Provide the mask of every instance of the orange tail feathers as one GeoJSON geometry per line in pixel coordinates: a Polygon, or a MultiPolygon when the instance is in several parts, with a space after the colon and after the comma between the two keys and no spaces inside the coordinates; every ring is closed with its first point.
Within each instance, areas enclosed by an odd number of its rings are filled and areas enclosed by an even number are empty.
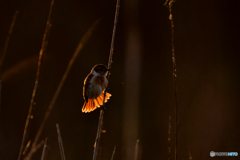
{"type": "MultiPolygon", "coordinates": [[[[102,104],[103,106],[104,92],[102,92],[102,93],[99,97],[94,100],[88,99],[88,103],[85,102],[83,107],[82,110],[83,113],[88,113],[95,110],[98,106],[98,109],[102,104]]],[[[112,95],[111,94],[106,92],[105,103],[109,100],[112,95]]]]}
{"type": "MultiPolygon", "coordinates": [[[[97,98],[94,100],[97,107],[101,107],[99,106],[103,105],[104,94],[104,90],[101,95],[97,98]]],[[[110,100],[111,94],[106,92],[105,103],[108,101],[109,98],[110,100]]]]}
{"type": "Polygon", "coordinates": [[[96,109],[97,107],[94,102],[94,101],[90,99],[89,98],[87,103],[85,102],[83,107],[82,110],[83,113],[88,113],[96,109]]]}

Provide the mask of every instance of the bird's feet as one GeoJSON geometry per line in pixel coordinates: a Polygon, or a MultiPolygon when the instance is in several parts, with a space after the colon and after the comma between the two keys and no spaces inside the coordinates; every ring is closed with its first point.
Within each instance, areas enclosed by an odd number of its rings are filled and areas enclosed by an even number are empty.
{"type": "Polygon", "coordinates": [[[101,106],[101,109],[106,110],[106,107],[105,106],[101,106]]]}

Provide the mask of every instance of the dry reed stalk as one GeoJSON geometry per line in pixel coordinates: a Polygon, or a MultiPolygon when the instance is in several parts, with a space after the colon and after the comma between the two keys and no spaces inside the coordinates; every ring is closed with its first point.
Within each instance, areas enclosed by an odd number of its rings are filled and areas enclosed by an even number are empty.
{"type": "Polygon", "coordinates": [[[137,160],[138,156],[139,144],[139,140],[136,141],[135,152],[135,156],[134,160],[137,160]]]}
{"type": "Polygon", "coordinates": [[[63,160],[67,159],[65,157],[65,156],[63,144],[61,136],[60,129],[58,124],[56,124],[57,132],[58,136],[59,150],[60,148],[61,158],[63,160]]]}
{"type": "Polygon", "coordinates": [[[168,160],[172,159],[171,158],[171,154],[170,156],[171,150],[171,116],[169,116],[169,122],[168,135],[168,160]]]}
{"type": "Polygon", "coordinates": [[[115,145],[112,155],[111,160],[113,160],[116,149],[116,147],[115,145]]]}
{"type": "MultiPolygon", "coordinates": [[[[95,27],[99,22],[101,20],[97,20],[89,29],[84,35],[81,40],[74,53],[70,61],[69,62],[68,66],[58,86],[57,90],[56,90],[48,108],[46,112],[42,122],[38,130],[33,142],[34,145],[31,146],[33,146],[37,144],[44,127],[47,120],[53,107],[54,106],[59,94],[66,79],[70,71],[72,66],[78,55],[86,43],[87,43],[89,39],[92,34],[92,32],[95,27]]],[[[34,147],[31,148],[34,149],[34,147]]],[[[27,160],[29,159],[24,159],[27,160]]]]}
{"type": "Polygon", "coordinates": [[[1,96],[2,82],[1,80],[2,74],[1,74],[3,62],[4,61],[7,50],[11,35],[12,35],[13,28],[15,24],[17,16],[19,12],[17,9],[17,12],[16,10],[12,19],[10,27],[8,33],[7,38],[5,42],[4,48],[1,56],[0,63],[0,113],[1,111],[1,96]]]}
{"type": "Polygon", "coordinates": [[[32,157],[38,150],[39,149],[44,145],[44,141],[43,140],[39,143],[32,149],[30,151],[26,156],[24,159],[25,160],[31,160],[32,157]]]}
{"type": "Polygon", "coordinates": [[[42,153],[41,160],[47,160],[47,139],[46,137],[44,144],[43,150],[42,153]]]}
{"type": "Polygon", "coordinates": [[[31,140],[30,142],[29,140],[22,154],[23,158],[24,157],[26,153],[27,153],[29,148],[31,144],[31,140]]]}
{"type": "MultiPolygon", "coordinates": [[[[23,136],[22,140],[19,154],[18,159],[19,160],[21,160],[22,156],[23,149],[25,142],[26,136],[29,126],[30,121],[33,117],[32,112],[33,114],[33,107],[35,104],[35,99],[38,86],[38,84],[40,73],[42,63],[43,59],[43,56],[46,51],[47,41],[49,34],[51,26],[51,21],[52,11],[54,3],[54,0],[52,0],[49,13],[46,27],[45,32],[43,37],[41,49],[39,55],[38,67],[37,70],[35,83],[34,87],[30,104],[30,106],[28,114],[25,125],[23,136]]],[[[30,152],[36,149],[31,149],[36,147],[38,148],[36,144],[34,143],[33,142],[30,152]]]]}
{"type": "Polygon", "coordinates": [[[17,16],[18,16],[19,12],[18,9],[17,12],[16,10],[12,19],[10,27],[8,33],[7,38],[5,42],[4,48],[1,56],[0,63],[0,74],[1,76],[1,71],[3,62],[6,54],[7,50],[11,35],[12,35],[13,28],[15,24],[17,16]]]}
{"type": "Polygon", "coordinates": [[[178,130],[179,122],[178,113],[177,96],[177,79],[176,66],[176,62],[174,46],[174,25],[173,21],[172,6],[175,1],[176,0],[166,0],[165,4],[164,4],[169,10],[169,19],[171,23],[171,36],[172,44],[171,42],[172,49],[172,53],[173,69],[173,85],[174,91],[175,107],[175,136],[176,140],[175,145],[175,160],[179,159],[178,158],[178,130]]]}
{"type": "MultiPolygon", "coordinates": [[[[101,108],[100,113],[98,126],[96,140],[95,140],[93,156],[93,160],[96,160],[97,156],[97,155],[99,144],[101,134],[102,126],[104,111],[105,104],[105,100],[107,88],[106,86],[106,89],[104,93],[103,104],[103,106],[101,108]]],[[[108,69],[111,69],[112,59],[114,47],[115,36],[117,23],[118,22],[118,18],[120,5],[120,0],[117,0],[115,15],[113,31],[111,43],[109,59],[108,64],[108,69]]],[[[107,77],[109,83],[110,72],[109,70],[107,77]]]]}

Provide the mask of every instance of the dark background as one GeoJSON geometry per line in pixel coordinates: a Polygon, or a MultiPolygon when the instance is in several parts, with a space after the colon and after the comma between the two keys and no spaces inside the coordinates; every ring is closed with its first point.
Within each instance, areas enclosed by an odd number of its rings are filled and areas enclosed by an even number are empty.
{"type": "MultiPolygon", "coordinates": [[[[240,118],[240,99],[239,92],[240,86],[239,41],[240,16],[238,1],[177,0],[173,6],[173,17],[175,25],[175,49],[177,68],[178,103],[179,109],[179,159],[189,159],[189,151],[195,160],[211,159],[209,155],[210,151],[223,152],[240,152],[240,130],[239,126],[240,118]]],[[[162,5],[166,2],[162,0],[141,1],[137,0],[132,1],[122,0],[116,35],[111,77],[109,85],[112,96],[106,106],[103,128],[107,131],[102,135],[101,144],[102,148],[99,152],[99,159],[110,159],[114,146],[117,146],[115,160],[133,158],[136,139],[140,139],[140,146],[139,159],[167,159],[168,147],[168,130],[169,116],[172,116],[171,147],[171,156],[174,157],[174,126],[175,116],[172,71],[171,48],[171,29],[168,9],[162,5]],[[136,95],[132,105],[137,106],[136,112],[131,112],[134,122],[125,117],[127,111],[126,104],[129,97],[125,97],[130,92],[136,95]],[[136,63],[140,66],[129,70],[139,75],[131,80],[137,84],[138,92],[136,93],[127,86],[129,73],[127,69],[136,63]],[[137,130],[137,134],[123,134],[126,121],[134,126],[133,130],[137,130]],[[127,54],[136,51],[136,56],[128,63],[127,54]],[[127,39],[132,32],[136,33],[137,42],[127,39]],[[126,151],[125,142],[126,138],[131,144],[126,151]],[[126,152],[131,152],[133,156],[128,156],[126,152]]],[[[66,159],[91,159],[98,123],[99,109],[89,114],[83,114],[81,110],[83,103],[82,92],[83,80],[95,64],[102,63],[107,65],[111,40],[116,1],[106,0],[97,1],[55,0],[52,18],[52,26],[47,49],[43,62],[34,112],[34,118],[31,124],[27,140],[33,139],[69,61],[83,35],[97,19],[102,18],[100,22],[89,41],[77,58],[54,107],[44,129],[41,139],[48,137],[49,155],[48,160],[60,159],[55,123],[59,123],[66,155],[66,159]]],[[[10,24],[15,11],[20,10],[16,21],[2,69],[2,81],[0,117],[0,160],[17,159],[36,75],[38,56],[46,24],[51,1],[32,0],[0,0],[0,51],[2,52],[10,24]]],[[[213,159],[238,159],[239,157],[216,157],[213,159]]],[[[35,155],[33,159],[40,159],[42,148],[35,155]]]]}

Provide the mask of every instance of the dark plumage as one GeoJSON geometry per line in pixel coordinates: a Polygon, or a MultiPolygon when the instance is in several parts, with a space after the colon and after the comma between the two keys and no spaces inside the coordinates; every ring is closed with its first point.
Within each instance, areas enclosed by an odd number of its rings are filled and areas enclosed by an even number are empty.
{"type": "MultiPolygon", "coordinates": [[[[108,70],[106,66],[101,64],[98,64],[93,67],[90,73],[85,79],[83,89],[83,97],[85,101],[84,105],[82,109],[82,112],[89,112],[94,110],[98,107],[103,104],[103,99],[104,94],[103,94],[105,89],[106,89],[108,82],[106,76],[108,72],[108,70]]],[[[111,95],[112,94],[106,93],[106,97],[105,102],[108,100],[111,95]]]]}

